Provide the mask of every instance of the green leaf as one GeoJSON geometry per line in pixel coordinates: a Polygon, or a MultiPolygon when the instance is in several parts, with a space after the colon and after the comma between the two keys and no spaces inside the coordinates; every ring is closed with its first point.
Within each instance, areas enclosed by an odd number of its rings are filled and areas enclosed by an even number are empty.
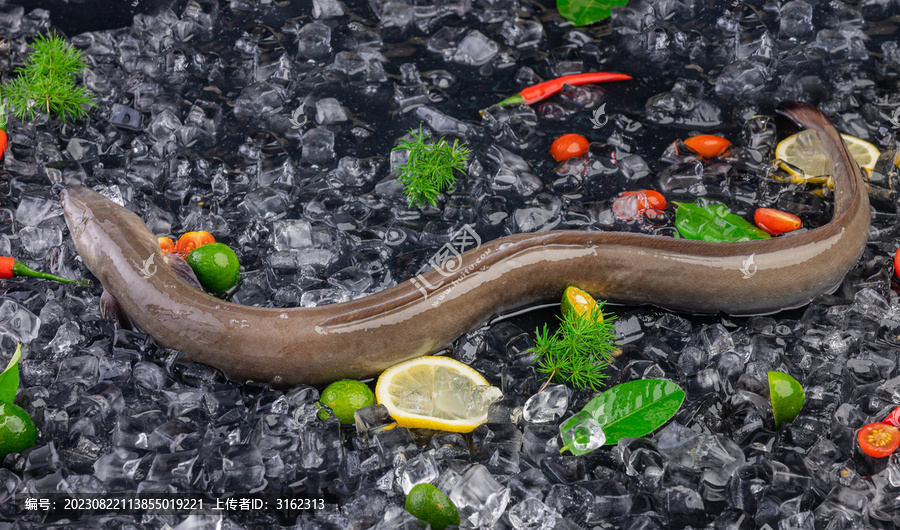
{"type": "Polygon", "coordinates": [[[805,402],[805,394],[802,385],[790,375],[779,371],[768,371],[768,379],[770,394],[770,401],[772,405],[774,419],[776,428],[780,428],[783,423],[793,421],[799,413],[805,402]]]}
{"type": "Polygon", "coordinates": [[[622,6],[626,5],[628,0],[557,0],[557,8],[561,15],[576,26],[584,26],[611,17],[611,6],[622,6]]]}
{"type": "Polygon", "coordinates": [[[693,203],[677,203],[675,225],[679,232],[684,238],[697,240],[722,242],[745,241],[755,239],[765,239],[772,236],[740,217],[731,213],[725,204],[711,204],[704,206],[693,203]]]}
{"type": "Polygon", "coordinates": [[[685,397],[685,392],[674,382],[657,379],[645,379],[620,384],[609,389],[590,401],[583,409],[596,419],[601,426],[606,436],[605,446],[615,444],[622,438],[629,437],[640,437],[650,433],[664,424],[678,411],[685,397]]]}
{"type": "Polygon", "coordinates": [[[9,362],[7,367],[0,375],[0,402],[13,403],[19,384],[19,377],[18,362],[21,356],[21,344],[19,344],[13,356],[9,362]]]}

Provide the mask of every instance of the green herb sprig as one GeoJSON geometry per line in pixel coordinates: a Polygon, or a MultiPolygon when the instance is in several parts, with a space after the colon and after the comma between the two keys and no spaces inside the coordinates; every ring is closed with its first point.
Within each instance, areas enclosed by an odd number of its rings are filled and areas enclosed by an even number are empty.
{"type": "Polygon", "coordinates": [[[16,70],[17,76],[6,85],[6,100],[12,112],[21,120],[32,120],[39,112],[54,113],[59,115],[64,122],[69,118],[77,119],[87,115],[86,107],[95,106],[85,88],[75,86],[75,77],[86,68],[82,52],[69,45],[55,33],[49,36],[39,35],[30,47],[32,50],[27,57],[25,65],[16,70]]]}
{"type": "Polygon", "coordinates": [[[600,302],[591,309],[590,317],[581,316],[576,310],[560,317],[560,328],[551,335],[546,324],[536,331],[535,347],[530,350],[536,354],[535,362],[537,371],[549,376],[544,386],[554,379],[561,384],[569,383],[582,390],[592,389],[597,392],[606,376],[602,371],[614,361],[613,354],[617,349],[614,339],[615,334],[613,321],[615,317],[601,312],[605,302],[600,302]]]}
{"type": "Polygon", "coordinates": [[[430,134],[424,133],[420,124],[418,131],[411,129],[412,141],[403,139],[392,151],[409,150],[409,159],[400,169],[400,175],[397,180],[403,187],[412,207],[428,203],[436,207],[438,195],[445,189],[453,185],[456,179],[454,171],[464,173],[470,150],[455,140],[450,144],[442,138],[435,143],[425,143],[430,134]]]}
{"type": "Polygon", "coordinates": [[[557,8],[561,15],[576,26],[585,26],[601,20],[605,20],[611,16],[611,6],[622,6],[626,5],[628,0],[557,0],[557,8]]]}

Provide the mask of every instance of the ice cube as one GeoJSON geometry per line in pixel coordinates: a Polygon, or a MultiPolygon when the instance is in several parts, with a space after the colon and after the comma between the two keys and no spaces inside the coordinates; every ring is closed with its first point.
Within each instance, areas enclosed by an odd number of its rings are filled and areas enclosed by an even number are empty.
{"type": "Polygon", "coordinates": [[[555,528],[560,515],[538,499],[533,497],[529,497],[512,507],[508,512],[508,517],[513,527],[518,530],[549,530],[555,528]]]}
{"type": "Polygon", "coordinates": [[[480,464],[474,464],[468,469],[451,490],[449,496],[459,511],[460,517],[473,526],[493,526],[503,514],[509,501],[510,495],[509,489],[501,485],[491,474],[486,467],[480,464]]]}
{"type": "Polygon", "coordinates": [[[316,102],[316,122],[321,125],[329,125],[346,121],[348,120],[347,113],[340,103],[336,98],[322,98],[316,102]]]}
{"type": "Polygon", "coordinates": [[[569,451],[576,455],[584,454],[594,450],[602,446],[606,441],[606,436],[598,422],[587,412],[582,410],[571,417],[561,424],[560,431],[564,447],[568,447],[569,451]]]}
{"type": "Polygon", "coordinates": [[[474,29],[468,32],[459,43],[458,48],[454,57],[454,61],[467,65],[478,66],[486,63],[492,59],[499,51],[499,45],[479,31],[474,29]]]}
{"type": "Polygon", "coordinates": [[[323,19],[337,17],[344,15],[344,10],[339,0],[313,0],[312,13],[313,18],[318,19],[323,19]]]}
{"type": "Polygon", "coordinates": [[[569,397],[569,389],[564,385],[550,385],[543,391],[533,395],[526,402],[523,411],[524,420],[534,423],[545,423],[557,420],[564,414],[568,407],[569,397]]]}
{"type": "Polygon", "coordinates": [[[40,318],[35,315],[23,306],[12,300],[7,299],[0,306],[0,333],[10,337],[17,342],[25,343],[29,343],[34,340],[38,336],[41,324],[40,318]]]}
{"type": "Polygon", "coordinates": [[[298,33],[298,49],[300,58],[318,60],[325,58],[331,51],[331,29],[328,25],[317,22],[312,22],[301,27],[298,33]]]}
{"type": "Polygon", "coordinates": [[[62,232],[60,228],[56,227],[51,227],[43,228],[32,226],[26,226],[19,231],[19,238],[24,249],[32,256],[37,259],[43,259],[52,248],[60,246],[62,242],[62,232]]]}
{"type": "Polygon", "coordinates": [[[62,215],[62,210],[59,201],[33,195],[24,195],[19,198],[19,203],[15,213],[15,219],[24,226],[36,226],[46,219],[53,218],[62,215]]]}
{"type": "Polygon", "coordinates": [[[301,152],[301,159],[304,164],[312,166],[318,166],[326,164],[334,158],[334,144],[335,140],[334,133],[327,129],[319,127],[316,127],[305,132],[303,136],[303,144],[301,152]]]}
{"type": "Polygon", "coordinates": [[[435,458],[431,452],[423,452],[410,459],[406,464],[400,466],[396,469],[397,481],[405,496],[414,486],[423,483],[433,483],[439,477],[439,472],[438,465],[435,458]]]}

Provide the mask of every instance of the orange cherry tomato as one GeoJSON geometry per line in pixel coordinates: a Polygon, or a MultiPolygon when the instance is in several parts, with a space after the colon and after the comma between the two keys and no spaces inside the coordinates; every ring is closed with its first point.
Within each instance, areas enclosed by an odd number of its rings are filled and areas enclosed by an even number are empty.
{"type": "Polygon", "coordinates": [[[757,226],[769,234],[774,236],[799,229],[802,225],[800,218],[793,214],[776,209],[766,208],[758,208],[754,214],[754,221],[757,226]]]}
{"type": "Polygon", "coordinates": [[[209,232],[203,231],[195,231],[193,232],[187,232],[181,236],[175,246],[175,251],[181,253],[186,254],[198,247],[211,243],[215,243],[215,239],[209,232]]]}
{"type": "Polygon", "coordinates": [[[731,145],[730,141],[721,137],[713,135],[698,135],[686,139],[683,143],[699,155],[705,158],[713,158],[721,155],[726,152],[731,145]]]}
{"type": "Polygon", "coordinates": [[[175,244],[171,238],[164,236],[158,237],[158,239],[161,249],[164,254],[168,254],[175,251],[175,244]]]}
{"type": "Polygon", "coordinates": [[[570,133],[559,137],[552,143],[550,151],[554,159],[559,162],[566,160],[573,157],[580,157],[587,151],[589,144],[588,140],[584,137],[578,134],[570,133]]]}
{"type": "Polygon", "coordinates": [[[861,428],[857,436],[860,447],[867,455],[877,458],[888,456],[894,452],[900,445],[900,431],[895,426],[884,423],[871,423],[861,428]]]}
{"type": "Polygon", "coordinates": [[[631,191],[622,193],[622,197],[633,195],[637,195],[637,204],[640,211],[651,209],[661,210],[667,208],[667,202],[664,196],[655,190],[642,190],[638,191],[631,191]]]}

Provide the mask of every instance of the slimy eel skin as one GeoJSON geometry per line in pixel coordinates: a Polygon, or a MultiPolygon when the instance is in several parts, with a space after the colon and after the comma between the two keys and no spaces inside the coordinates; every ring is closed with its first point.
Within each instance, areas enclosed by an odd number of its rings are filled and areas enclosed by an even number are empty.
{"type": "Polygon", "coordinates": [[[76,247],[85,264],[131,322],[163,347],[182,350],[193,360],[220,368],[230,379],[266,381],[274,385],[325,384],[338,379],[370,377],[399,362],[439,350],[493,316],[529,304],[558,299],[567,285],[576,285],[599,299],[632,304],[646,304],[695,313],[763,314],[805,304],[820,294],[834,289],[859,258],[867,241],[870,213],[867,193],[859,170],[831,123],[816,109],[804,104],[790,104],[778,110],[803,126],[816,131],[831,162],[834,191],[834,215],[828,224],[808,231],[768,239],[734,243],[707,242],[631,233],[565,230],[507,236],[482,244],[441,266],[391,288],[348,302],[309,308],[261,308],[230,303],[201,292],[178,274],[173,259],[163,254],[156,238],[137,215],[85,187],[71,186],[62,191],[63,211],[76,247]]]}

